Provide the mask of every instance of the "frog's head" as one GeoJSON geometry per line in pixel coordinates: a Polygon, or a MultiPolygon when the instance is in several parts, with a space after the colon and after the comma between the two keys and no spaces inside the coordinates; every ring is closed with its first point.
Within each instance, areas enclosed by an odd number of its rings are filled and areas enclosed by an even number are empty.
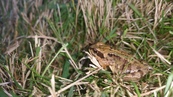
{"type": "Polygon", "coordinates": [[[103,58],[106,56],[103,54],[107,54],[108,50],[112,49],[107,45],[101,42],[98,42],[98,43],[91,45],[89,49],[89,53],[94,56],[100,56],[98,57],[103,58]]]}

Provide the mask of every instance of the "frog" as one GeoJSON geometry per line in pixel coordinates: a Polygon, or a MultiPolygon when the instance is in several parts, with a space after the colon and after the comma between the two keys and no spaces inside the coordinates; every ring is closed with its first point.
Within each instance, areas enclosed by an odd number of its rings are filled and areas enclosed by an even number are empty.
{"type": "Polygon", "coordinates": [[[101,42],[97,42],[99,43],[94,44],[89,47],[89,54],[93,56],[96,59],[103,69],[107,69],[109,68],[112,72],[112,74],[121,74],[124,76],[121,78],[125,81],[134,81],[134,82],[138,81],[143,77],[150,71],[153,69],[151,66],[149,66],[147,62],[137,60],[137,59],[130,54],[124,51],[115,49],[112,47],[108,45],[101,42]]]}

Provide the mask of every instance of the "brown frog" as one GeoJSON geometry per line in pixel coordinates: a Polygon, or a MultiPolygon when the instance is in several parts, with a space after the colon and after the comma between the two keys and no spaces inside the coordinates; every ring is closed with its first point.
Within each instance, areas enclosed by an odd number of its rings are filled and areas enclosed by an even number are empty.
{"type": "Polygon", "coordinates": [[[96,59],[103,68],[104,69],[108,68],[109,67],[113,74],[123,74],[123,80],[128,81],[138,81],[152,69],[147,63],[143,62],[141,62],[136,59],[131,55],[128,54],[128,53],[114,49],[109,46],[104,44],[104,43],[99,42],[95,44],[90,46],[89,53],[96,58],[96,59]]]}

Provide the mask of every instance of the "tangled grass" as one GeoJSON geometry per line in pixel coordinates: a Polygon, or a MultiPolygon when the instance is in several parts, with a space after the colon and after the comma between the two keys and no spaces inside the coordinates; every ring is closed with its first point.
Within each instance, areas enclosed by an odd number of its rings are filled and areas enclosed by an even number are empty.
{"type": "Polygon", "coordinates": [[[171,63],[173,59],[173,24],[172,20],[173,4],[171,1],[161,0],[82,0],[26,0],[0,0],[0,29],[1,33],[0,38],[0,83],[0,95],[7,96],[51,96],[49,97],[64,96],[84,96],[88,97],[92,96],[96,97],[103,96],[119,97],[124,96],[135,97],[139,96],[154,97],[170,97],[173,93],[171,92],[173,88],[172,86],[173,72],[171,63]],[[100,41],[114,46],[118,49],[124,50],[134,55],[137,59],[146,61],[154,69],[150,73],[138,82],[133,82],[115,81],[109,71],[103,71],[99,69],[89,68],[90,72],[86,73],[80,66],[78,63],[81,57],[85,56],[82,50],[86,50],[87,46],[94,43],[99,42],[100,41]]]}

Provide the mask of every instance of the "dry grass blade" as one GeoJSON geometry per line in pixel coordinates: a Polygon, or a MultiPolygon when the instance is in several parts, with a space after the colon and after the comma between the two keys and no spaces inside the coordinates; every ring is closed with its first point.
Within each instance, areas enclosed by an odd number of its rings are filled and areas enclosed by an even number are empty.
{"type": "Polygon", "coordinates": [[[163,4],[162,2],[164,1],[160,0],[162,1],[158,0],[154,0],[155,2],[154,1],[155,5],[155,11],[154,15],[155,13],[154,18],[154,23],[153,30],[156,29],[156,28],[163,19],[163,17],[164,17],[168,14],[170,13],[171,15],[171,10],[173,6],[170,2],[170,4],[168,3],[163,4]]]}
{"type": "Polygon", "coordinates": [[[56,97],[55,88],[55,77],[53,73],[51,80],[51,89],[49,86],[48,88],[51,94],[51,97],[56,97]]]}
{"type": "Polygon", "coordinates": [[[1,86],[7,85],[13,83],[11,82],[3,82],[5,83],[0,83],[0,87],[1,86]]]}
{"type": "Polygon", "coordinates": [[[21,45],[18,45],[22,42],[20,41],[16,41],[15,43],[10,45],[9,47],[8,45],[6,52],[5,50],[5,54],[8,54],[9,55],[21,45]]]}
{"type": "Polygon", "coordinates": [[[76,64],[69,53],[70,52],[66,49],[68,48],[64,48],[64,50],[70,59],[71,65],[72,65],[74,69],[79,69],[79,66],[78,68],[76,64]]]}
{"type": "MultiPolygon", "coordinates": [[[[41,69],[42,55],[42,49],[40,40],[37,36],[37,34],[34,39],[35,41],[34,40],[35,44],[36,52],[36,56],[38,56],[38,58],[36,60],[36,70],[39,75],[41,71],[41,69]]],[[[43,45],[44,45],[44,44],[43,43],[43,45]]]]}
{"type": "Polygon", "coordinates": [[[113,17],[112,4],[113,1],[111,0],[110,1],[104,0],[91,0],[83,1],[79,0],[80,6],[82,10],[85,22],[85,23],[87,30],[87,38],[89,42],[93,42],[95,40],[98,35],[98,33],[106,33],[105,31],[103,32],[99,29],[105,29],[107,31],[108,29],[111,30],[113,29],[113,25],[114,25],[113,21],[111,21],[112,16],[113,17]],[[98,32],[99,31],[101,32],[98,32]]]}
{"type": "Polygon", "coordinates": [[[85,76],[74,82],[61,89],[57,92],[56,93],[57,96],[61,95],[59,94],[66,90],[75,85],[78,85],[79,82],[94,74],[98,72],[100,69],[96,69],[96,70],[85,76]]]}
{"type": "MultiPolygon", "coordinates": [[[[150,95],[151,94],[156,93],[161,90],[165,88],[166,86],[165,85],[163,86],[153,90],[146,93],[144,93],[140,95],[141,97],[150,95]]],[[[137,96],[132,96],[135,97],[139,97],[137,96]]]]}
{"type": "MultiPolygon", "coordinates": [[[[87,58],[91,59],[89,60],[95,65],[89,64],[92,66],[90,67],[99,68],[103,70],[103,68],[96,59],[95,57],[90,54],[88,53],[90,52],[86,52],[85,50],[85,53],[89,56],[87,58]]],[[[81,61],[82,61],[82,60],[81,59],[81,61]]]]}
{"type": "Polygon", "coordinates": [[[162,55],[153,48],[152,48],[155,53],[162,61],[167,63],[167,64],[171,65],[171,61],[170,63],[167,59],[165,59],[163,55],[162,55]]]}

